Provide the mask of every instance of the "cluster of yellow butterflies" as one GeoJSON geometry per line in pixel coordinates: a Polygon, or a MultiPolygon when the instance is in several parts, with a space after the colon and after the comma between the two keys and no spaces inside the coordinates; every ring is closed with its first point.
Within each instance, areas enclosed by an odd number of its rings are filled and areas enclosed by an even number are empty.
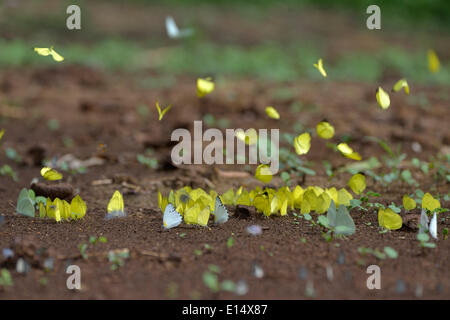
{"type": "Polygon", "coordinates": [[[53,201],[49,198],[46,199],[46,204],[39,202],[39,213],[41,219],[47,217],[53,219],[58,222],[66,220],[66,221],[73,220],[78,220],[84,217],[86,213],[87,209],[86,203],[82,199],[78,194],[72,199],[70,205],[66,200],[62,200],[56,197],[53,201]]]}
{"type": "Polygon", "coordinates": [[[211,212],[215,215],[214,223],[225,223],[228,219],[228,212],[221,200],[216,191],[212,190],[208,193],[201,188],[193,189],[187,186],[174,191],[172,189],[167,197],[163,196],[159,190],[158,193],[158,206],[163,212],[163,227],[167,229],[178,226],[183,219],[186,224],[191,224],[203,226],[207,226],[211,212]]]}

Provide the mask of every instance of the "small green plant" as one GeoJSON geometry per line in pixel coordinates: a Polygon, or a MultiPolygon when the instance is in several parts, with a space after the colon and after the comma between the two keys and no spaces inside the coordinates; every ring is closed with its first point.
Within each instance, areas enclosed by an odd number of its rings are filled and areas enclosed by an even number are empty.
{"type": "Polygon", "coordinates": [[[9,286],[13,286],[14,284],[10,273],[7,269],[3,268],[0,273],[0,286],[4,287],[9,286]]]}
{"type": "Polygon", "coordinates": [[[89,242],[93,245],[94,245],[98,242],[105,243],[107,242],[107,238],[102,236],[98,237],[98,238],[94,236],[92,236],[89,238],[89,242]]]}
{"type": "Polygon", "coordinates": [[[227,248],[231,248],[234,244],[234,237],[233,239],[234,233],[232,233],[232,234],[227,240],[227,244],[226,242],[227,248]]]}
{"type": "Polygon", "coordinates": [[[123,250],[117,251],[109,251],[108,254],[108,259],[112,264],[110,269],[114,271],[121,267],[125,264],[125,260],[129,258],[129,252],[128,248],[123,250]]]}
{"type": "Polygon", "coordinates": [[[155,158],[151,158],[146,156],[142,154],[138,154],[137,157],[138,162],[146,166],[150,169],[156,169],[158,166],[158,160],[155,158]]]}
{"type": "Polygon", "coordinates": [[[363,255],[371,254],[375,256],[378,259],[383,260],[387,258],[394,259],[398,258],[398,254],[396,250],[391,247],[387,246],[385,247],[384,247],[383,251],[381,251],[377,249],[373,249],[365,247],[360,247],[358,248],[358,252],[363,255]]]}
{"type": "Polygon", "coordinates": [[[86,260],[87,258],[88,260],[88,256],[86,250],[87,252],[88,244],[86,243],[80,243],[78,247],[80,252],[81,257],[86,260]]]}
{"type": "Polygon", "coordinates": [[[430,238],[428,234],[421,232],[423,233],[418,233],[416,237],[419,242],[420,246],[424,248],[435,248],[436,246],[436,244],[432,242],[429,242],[430,238]]]}
{"type": "Polygon", "coordinates": [[[15,149],[11,148],[6,148],[5,151],[6,157],[11,160],[16,161],[14,162],[18,163],[22,162],[22,158],[20,156],[16,151],[15,149]]]}
{"type": "Polygon", "coordinates": [[[1,167],[0,168],[0,175],[5,176],[10,176],[14,181],[18,181],[18,177],[16,172],[8,165],[7,166],[6,164],[1,167]]]}
{"type": "Polygon", "coordinates": [[[59,129],[60,128],[60,124],[59,120],[55,119],[50,119],[47,123],[48,128],[52,131],[55,131],[59,129]]]}

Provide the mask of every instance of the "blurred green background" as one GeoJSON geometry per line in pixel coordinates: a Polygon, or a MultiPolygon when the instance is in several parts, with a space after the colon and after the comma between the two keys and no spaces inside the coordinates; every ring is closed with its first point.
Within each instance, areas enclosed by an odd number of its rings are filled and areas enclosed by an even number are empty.
{"type": "Polygon", "coordinates": [[[416,83],[449,85],[450,81],[449,53],[450,49],[450,1],[439,0],[417,1],[368,1],[362,0],[336,1],[290,0],[282,1],[268,0],[256,1],[220,0],[118,1],[4,0],[0,8],[0,66],[4,68],[19,67],[45,67],[56,63],[52,60],[37,55],[31,48],[55,46],[56,51],[65,57],[63,64],[77,64],[99,68],[113,72],[150,72],[160,75],[159,81],[147,85],[170,86],[173,77],[182,74],[200,76],[223,76],[257,78],[272,81],[292,81],[300,79],[320,79],[320,74],[311,66],[322,56],[330,80],[341,80],[374,82],[392,78],[405,77],[416,83]],[[165,29],[165,18],[172,15],[180,28],[194,28],[194,36],[183,39],[169,39],[165,29]],[[66,28],[66,7],[71,4],[79,4],[82,14],[82,30],[71,31],[66,28]],[[375,3],[381,7],[381,30],[367,30],[366,25],[366,7],[375,3]],[[428,72],[426,51],[433,47],[441,61],[441,70],[435,74],[428,72]]]}

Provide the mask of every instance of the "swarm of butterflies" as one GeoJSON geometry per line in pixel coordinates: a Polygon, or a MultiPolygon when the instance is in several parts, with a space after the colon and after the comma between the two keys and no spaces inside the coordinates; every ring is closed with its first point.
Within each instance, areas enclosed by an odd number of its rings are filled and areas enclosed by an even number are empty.
{"type": "MultiPolygon", "coordinates": [[[[249,191],[241,187],[235,193],[232,188],[220,196],[212,189],[208,194],[205,190],[185,187],[175,191],[171,190],[167,198],[158,191],[158,204],[163,213],[163,227],[169,229],[180,225],[182,221],[188,224],[207,226],[211,212],[215,217],[214,221],[219,224],[227,221],[229,216],[225,205],[242,205],[253,206],[267,217],[274,214],[285,216],[288,209],[299,209],[303,215],[313,211],[321,215],[331,208],[339,207],[338,212],[345,206],[349,206],[354,196],[344,188],[338,190],[334,188],[326,189],[316,186],[310,186],[305,189],[296,185],[291,192],[288,186],[277,189],[257,187],[249,191]]],[[[39,209],[40,217],[49,217],[57,221],[83,218],[86,212],[86,205],[79,195],[74,198],[70,204],[64,200],[36,197],[32,190],[22,189],[17,204],[17,212],[34,218],[35,206],[39,209]]],[[[435,210],[440,207],[440,202],[428,193],[422,198],[422,216],[421,221],[435,238],[437,219],[435,210]],[[435,212],[429,227],[426,212],[435,212]]],[[[378,214],[379,225],[387,229],[394,230],[402,227],[402,218],[390,208],[380,208],[378,214]]],[[[119,191],[115,191],[107,206],[107,219],[126,216],[122,194],[119,191]]],[[[167,34],[172,39],[186,38],[194,35],[194,29],[179,29],[173,18],[168,16],[165,21],[167,34]]],[[[305,132],[296,137],[293,142],[294,149],[299,156],[309,152],[311,145],[311,133],[305,132]]],[[[197,83],[197,95],[200,99],[214,91],[215,85],[211,78],[198,78],[197,83]]],[[[315,125],[317,134],[321,139],[332,139],[336,130],[328,121],[324,120],[315,125]]],[[[356,174],[350,180],[348,184],[354,193],[361,194],[366,187],[364,175],[356,174]]],[[[379,85],[375,97],[380,107],[384,110],[390,108],[390,95],[379,85]]],[[[346,143],[342,142],[335,147],[344,156],[353,160],[361,160],[361,156],[346,143]]],[[[257,167],[255,174],[256,178],[265,183],[269,183],[272,178],[269,166],[262,164],[257,167]]],[[[257,131],[236,132],[236,137],[248,144],[258,143],[257,131]]],[[[436,53],[430,49],[427,53],[429,71],[435,73],[440,69],[440,63],[436,53]]],[[[62,62],[64,58],[52,48],[34,48],[35,52],[43,56],[51,56],[56,62],[62,62]]],[[[47,166],[40,171],[43,178],[50,181],[62,179],[62,174],[47,166]]],[[[410,90],[407,79],[400,79],[392,87],[393,93],[403,90],[409,96],[410,90]]],[[[416,208],[416,202],[406,194],[403,198],[403,206],[407,211],[416,208]]],[[[280,114],[272,105],[264,109],[269,117],[276,120],[280,120],[280,114]]],[[[323,77],[327,77],[323,59],[319,59],[314,66],[323,77]]],[[[159,122],[164,116],[171,108],[171,104],[162,110],[157,100],[156,105],[159,122]]],[[[333,215],[329,218],[334,221],[333,215]]]]}

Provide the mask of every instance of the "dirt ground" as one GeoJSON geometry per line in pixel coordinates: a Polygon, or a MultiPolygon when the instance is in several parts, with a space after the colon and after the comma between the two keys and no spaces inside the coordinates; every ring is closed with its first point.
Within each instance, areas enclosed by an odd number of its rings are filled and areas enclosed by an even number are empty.
{"type": "MultiPolygon", "coordinates": [[[[66,175],[88,204],[88,213],[82,221],[58,224],[47,220],[31,219],[14,214],[15,200],[20,190],[39,174],[40,167],[32,165],[32,156],[26,156],[23,164],[14,166],[20,174],[17,183],[1,176],[2,210],[5,220],[1,228],[0,247],[20,246],[29,255],[36,255],[36,249],[45,248],[50,256],[55,258],[55,270],[47,273],[42,268],[42,258],[34,256],[36,263],[26,277],[13,272],[15,285],[0,294],[4,298],[166,298],[171,283],[177,283],[176,298],[235,298],[230,292],[211,293],[203,284],[201,276],[211,263],[222,267],[221,279],[246,280],[249,290],[243,298],[297,299],[305,297],[305,283],[312,280],[317,298],[412,298],[417,285],[422,285],[425,298],[449,298],[449,241],[440,241],[437,249],[425,251],[418,246],[415,233],[406,229],[385,234],[378,233],[376,212],[351,212],[359,231],[347,240],[337,240],[329,244],[303,220],[296,224],[292,216],[267,219],[253,212],[248,219],[231,218],[229,222],[219,227],[203,228],[183,225],[169,231],[162,231],[161,213],[157,207],[157,190],[167,191],[187,185],[224,192],[231,187],[260,185],[253,177],[241,180],[218,177],[213,168],[208,166],[173,168],[165,164],[170,151],[170,133],[174,128],[189,126],[207,112],[220,117],[228,104],[226,115],[238,127],[256,123],[262,127],[270,125],[263,115],[265,102],[271,100],[270,91],[273,87],[242,80],[234,82],[227,88],[218,88],[215,95],[200,103],[195,95],[195,79],[178,79],[176,89],[148,92],[130,84],[131,80],[120,76],[106,78],[103,74],[88,69],[68,67],[54,69],[12,71],[2,75],[2,98],[24,106],[23,119],[11,120],[5,126],[7,134],[4,145],[16,146],[19,154],[28,155],[30,149],[40,146],[47,157],[74,154],[84,160],[99,153],[99,144],[105,144],[104,165],[89,168],[86,174],[66,175]],[[164,122],[158,122],[154,117],[142,122],[134,107],[139,101],[150,104],[161,96],[175,106],[164,122]],[[115,188],[125,193],[126,218],[106,221],[105,216],[107,202],[115,188]],[[399,259],[379,261],[374,257],[362,257],[356,249],[360,246],[382,248],[388,244],[399,252],[399,259]],[[131,256],[123,268],[112,272],[105,254],[109,249],[130,248],[131,256]],[[82,271],[82,290],[74,293],[67,290],[65,268],[70,263],[79,265],[82,271]],[[377,264],[382,266],[382,290],[372,292],[366,288],[366,265],[377,264]],[[150,170],[136,161],[136,154],[144,151],[149,145],[154,147],[162,169],[150,170]],[[77,244],[88,241],[89,236],[106,236],[109,242],[89,247],[86,253],[95,255],[86,260],[81,258],[77,244]],[[244,230],[254,222],[266,227],[261,236],[253,237],[244,230]],[[45,120],[50,116],[60,119],[60,129],[54,132],[49,130],[45,120]],[[252,265],[255,261],[264,269],[265,276],[262,280],[252,277],[252,265]],[[93,187],[93,181],[115,177],[116,184],[93,187]],[[141,188],[137,192],[122,186],[120,181],[131,181],[141,188]],[[408,288],[401,295],[396,293],[398,280],[403,280],[408,288]],[[63,134],[73,138],[73,148],[67,148],[61,138],[63,134]],[[334,269],[334,280],[328,281],[325,270],[328,265],[334,269]],[[233,232],[236,244],[228,249],[226,242],[233,232]],[[307,269],[307,280],[299,278],[299,269],[307,269]],[[230,102],[226,96],[232,90],[235,100],[230,102]],[[49,280],[45,286],[38,281],[43,277],[49,280]],[[196,249],[204,251],[202,255],[193,254],[196,249]],[[210,244],[211,250],[205,249],[204,244],[210,244]],[[57,81],[46,82],[50,78],[57,81]]],[[[373,104],[372,87],[353,83],[327,85],[326,90],[320,83],[292,83],[299,93],[290,99],[321,105],[320,113],[292,114],[287,100],[273,101],[286,118],[286,127],[298,121],[311,126],[325,116],[332,118],[338,132],[363,132],[366,136],[375,133],[381,138],[402,140],[406,146],[413,141],[423,141],[424,152],[435,152],[449,137],[448,129],[438,125],[448,114],[446,107],[437,101],[432,110],[422,110],[403,101],[395,102],[399,107],[383,112],[368,106],[373,104]],[[336,95],[342,86],[347,94],[336,95]]],[[[384,203],[400,202],[403,194],[415,190],[407,184],[399,182],[386,188],[369,183],[368,189],[380,192],[384,203]]],[[[336,167],[347,161],[314,140],[307,160],[316,161],[326,158],[336,167]]],[[[306,178],[304,185],[311,185],[344,187],[349,174],[343,174],[330,183],[319,167],[318,175],[306,178]]],[[[376,144],[362,141],[354,145],[364,158],[381,153],[381,148],[376,144]]],[[[432,177],[422,176],[419,181],[423,191],[434,183],[432,177]]],[[[440,195],[448,191],[448,185],[440,183],[436,190],[440,195]]],[[[423,88],[432,102],[435,90],[423,88]]],[[[450,224],[447,220],[438,226],[440,230],[450,224]]],[[[274,179],[273,185],[282,186],[280,179],[274,179]]]]}
{"type": "MultiPolygon", "coordinates": [[[[15,285],[0,291],[0,299],[374,299],[450,299],[450,240],[442,240],[442,229],[450,227],[448,212],[438,226],[439,240],[435,249],[422,249],[416,240],[416,233],[405,226],[396,232],[379,233],[377,212],[352,210],[357,232],[348,238],[326,242],[317,228],[312,229],[304,219],[297,219],[290,213],[285,217],[266,217],[251,210],[249,218],[234,217],[235,207],[229,207],[231,219],[223,225],[203,228],[183,224],[168,231],[162,229],[162,214],[158,208],[157,191],[168,192],[186,185],[224,192],[230,188],[263,186],[253,177],[254,167],[245,169],[250,173],[248,178],[224,178],[215,169],[243,171],[239,166],[173,166],[170,162],[170,133],[177,128],[193,128],[193,120],[200,120],[207,114],[228,119],[232,128],[281,128],[286,132],[295,133],[294,126],[299,123],[308,129],[325,118],[332,122],[339,137],[351,134],[353,147],[367,160],[372,156],[381,157],[384,151],[377,143],[364,140],[363,136],[375,136],[393,144],[400,143],[408,157],[401,166],[413,168],[409,161],[413,156],[426,161],[431,156],[447,152],[450,144],[448,87],[413,86],[412,90],[421,94],[431,107],[426,107],[402,94],[391,95],[392,107],[385,111],[376,106],[375,93],[377,86],[390,87],[394,78],[387,74],[381,83],[299,81],[284,83],[225,78],[212,94],[201,100],[196,96],[194,75],[178,76],[172,88],[146,89],[139,85],[141,79],[159,77],[149,70],[134,74],[105,72],[91,68],[67,65],[51,67],[2,69],[0,75],[0,103],[2,107],[3,148],[12,147],[22,156],[22,162],[14,162],[1,155],[1,163],[8,163],[18,174],[18,181],[0,175],[0,214],[5,219],[0,227],[0,248],[12,248],[32,265],[26,276],[15,271],[17,256],[11,261],[0,257],[0,267],[9,269],[15,285]],[[21,189],[30,186],[32,179],[40,176],[40,161],[68,154],[82,160],[100,156],[104,163],[88,168],[86,173],[73,175],[64,171],[65,179],[87,203],[88,212],[82,221],[62,223],[36,218],[32,219],[15,214],[16,199],[21,189]],[[249,291],[241,297],[225,291],[213,292],[205,286],[202,276],[211,264],[221,267],[220,280],[245,281],[249,291]],[[107,202],[116,188],[123,193],[127,214],[125,218],[105,220],[107,202]],[[397,250],[399,258],[381,260],[371,255],[364,256],[357,251],[360,246],[381,249],[389,245],[397,250]],[[76,263],[81,269],[82,290],[67,290],[66,266],[76,263]],[[114,272],[107,257],[108,250],[130,249],[130,258],[114,272]],[[381,290],[367,290],[367,266],[374,264],[381,267],[381,290]],[[149,169],[136,160],[136,155],[145,153],[151,147],[159,162],[158,169],[149,169]],[[109,241],[88,246],[86,260],[80,254],[79,243],[88,243],[90,236],[104,236],[109,241]],[[156,119],[155,100],[174,105],[161,122],[156,119]],[[282,116],[279,122],[266,118],[264,108],[268,105],[275,105],[282,116]],[[246,228],[252,224],[261,224],[264,232],[259,236],[248,235],[246,228]],[[264,269],[264,278],[258,279],[252,273],[254,262],[264,269]],[[43,263],[48,256],[54,259],[54,269],[46,272],[43,263]],[[148,105],[149,115],[144,117],[136,108],[140,105],[148,105]],[[49,119],[58,119],[59,127],[52,130],[48,125],[49,119]],[[423,151],[413,152],[412,143],[419,143],[423,151]],[[112,178],[112,183],[97,185],[96,181],[112,178]],[[226,240],[232,236],[235,244],[229,249],[226,240]],[[304,107],[299,111],[292,108],[293,103],[304,107]],[[280,90],[288,90],[289,94],[279,95],[280,90]],[[326,277],[331,266],[333,277],[326,277]]],[[[318,175],[294,180],[294,184],[344,188],[351,174],[342,172],[330,181],[321,162],[327,159],[335,169],[350,162],[326,146],[322,139],[313,136],[311,150],[304,158],[313,163],[318,175]]],[[[398,179],[386,187],[369,178],[367,190],[380,192],[382,204],[400,203],[403,195],[418,189],[398,179]]],[[[414,169],[414,176],[423,191],[444,194],[449,192],[448,184],[414,169]]],[[[278,175],[270,184],[276,188],[284,185],[278,175]]],[[[441,200],[442,207],[449,207],[450,203],[441,200]]],[[[409,215],[419,215],[418,208],[409,215]]]]}

